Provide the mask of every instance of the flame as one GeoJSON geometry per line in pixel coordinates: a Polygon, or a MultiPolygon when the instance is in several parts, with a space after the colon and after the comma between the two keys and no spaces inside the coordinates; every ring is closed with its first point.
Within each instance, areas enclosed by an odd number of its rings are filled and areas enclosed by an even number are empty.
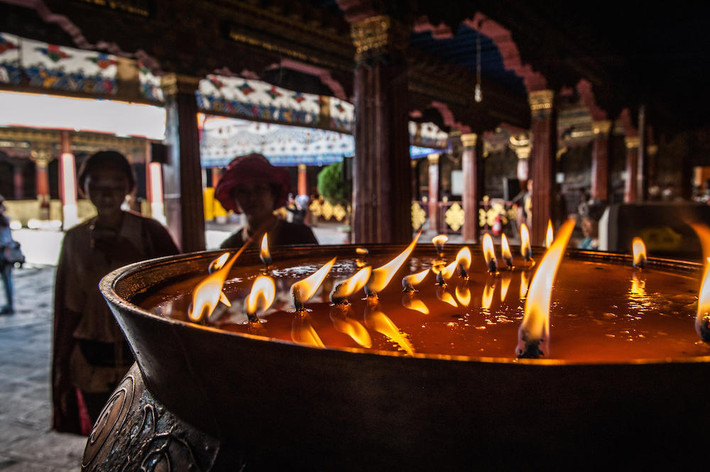
{"type": "Polygon", "coordinates": [[[255,315],[260,306],[262,311],[266,311],[272,304],[275,298],[275,293],[276,291],[275,284],[272,278],[268,276],[260,275],[254,281],[251,291],[247,297],[245,304],[247,315],[255,315]]]}
{"type": "Polygon", "coordinates": [[[422,300],[415,298],[410,294],[404,294],[402,300],[402,305],[406,308],[425,314],[429,314],[430,312],[427,306],[422,300]]]}
{"type": "Polygon", "coordinates": [[[484,289],[482,296],[482,307],[485,309],[490,309],[494,295],[495,291],[496,283],[490,284],[487,283],[484,289]]]}
{"type": "Polygon", "coordinates": [[[462,276],[466,278],[468,276],[467,272],[471,265],[472,260],[472,256],[471,251],[468,247],[464,247],[457,253],[456,260],[457,266],[462,276]]]}
{"type": "Polygon", "coordinates": [[[484,256],[489,272],[495,272],[497,269],[497,260],[495,255],[494,246],[492,238],[489,233],[486,233],[483,238],[483,250],[484,256]]]}
{"type": "Polygon", "coordinates": [[[381,311],[368,311],[366,314],[366,324],[372,329],[382,334],[397,344],[406,352],[410,355],[414,353],[414,348],[407,338],[407,336],[401,332],[394,322],[381,311]]]}
{"type": "Polygon", "coordinates": [[[527,261],[531,260],[532,254],[531,244],[529,231],[525,223],[522,223],[520,228],[521,238],[521,247],[520,245],[521,254],[527,261]]]}
{"type": "Polygon", "coordinates": [[[557,239],[552,243],[539,266],[531,282],[528,296],[525,304],[523,320],[519,329],[519,342],[517,350],[518,357],[537,357],[541,354],[548,355],[549,351],[549,315],[552,287],[566,247],[575,225],[575,220],[568,220],[561,227],[557,239]]]}
{"type": "Polygon", "coordinates": [[[642,239],[638,237],[634,237],[632,241],[633,255],[633,267],[643,268],[646,266],[647,254],[645,245],[642,239]]]}
{"type": "Polygon", "coordinates": [[[408,275],[403,278],[402,281],[403,291],[415,291],[414,287],[423,281],[429,272],[429,268],[424,270],[417,273],[408,275]]]}
{"type": "Polygon", "coordinates": [[[504,302],[507,296],[507,293],[512,280],[510,276],[506,276],[501,279],[502,284],[501,285],[501,291],[500,298],[501,302],[504,302]]]}
{"type": "Polygon", "coordinates": [[[246,244],[226,262],[219,262],[226,255],[224,254],[217,259],[211,262],[209,267],[216,268],[219,264],[219,267],[202,280],[195,288],[192,295],[192,301],[188,309],[188,318],[194,322],[199,322],[213,313],[219,302],[221,302],[228,306],[232,306],[222,291],[223,285],[232,266],[247,246],[246,244]]]}
{"type": "Polygon", "coordinates": [[[315,294],[335,262],[336,258],[334,257],[314,273],[306,278],[294,283],[291,287],[290,291],[296,310],[304,310],[304,304],[315,294]]]}
{"type": "Polygon", "coordinates": [[[304,345],[322,348],[325,348],[325,345],[313,327],[309,316],[302,312],[295,315],[292,324],[291,338],[293,342],[304,345]]]}
{"type": "Polygon", "coordinates": [[[440,285],[445,286],[447,281],[452,277],[455,272],[458,265],[457,261],[454,261],[449,264],[445,266],[432,267],[432,271],[436,273],[437,277],[437,284],[440,285]]]}
{"type": "Polygon", "coordinates": [[[554,238],[554,232],[551,220],[548,220],[548,223],[546,237],[545,246],[549,248],[553,244],[554,238]]]}
{"type": "Polygon", "coordinates": [[[372,340],[366,328],[361,323],[347,315],[346,310],[336,307],[330,311],[330,317],[335,329],[340,332],[349,336],[359,345],[366,348],[372,348],[372,340]]]}
{"type": "Polygon", "coordinates": [[[365,286],[366,292],[370,294],[376,293],[382,291],[388,284],[402,265],[412,252],[416,244],[421,233],[420,231],[405,250],[388,263],[372,271],[370,278],[365,286]]]}
{"type": "Polygon", "coordinates": [[[465,287],[460,287],[456,286],[455,291],[456,299],[458,300],[459,304],[465,306],[469,306],[471,299],[471,293],[469,288],[464,286],[465,287]]]}
{"type": "Polygon", "coordinates": [[[336,284],[330,295],[330,301],[337,304],[342,303],[350,296],[364,287],[371,275],[372,269],[370,266],[366,266],[358,271],[358,272],[349,278],[336,284]]]}
{"type": "Polygon", "coordinates": [[[229,255],[229,253],[225,253],[220,256],[212,261],[211,262],[208,267],[208,273],[211,273],[210,274],[224,266],[224,265],[228,259],[229,255]]]}
{"type": "Polygon", "coordinates": [[[698,304],[696,320],[696,329],[702,340],[707,342],[710,341],[710,280],[710,256],[706,260],[706,261],[698,297],[698,304]]]}
{"type": "Polygon", "coordinates": [[[444,302],[454,307],[458,307],[458,305],[456,301],[452,295],[442,287],[441,287],[437,289],[436,294],[437,298],[443,302],[444,302]]]}
{"type": "Polygon", "coordinates": [[[695,230],[700,240],[703,254],[704,268],[698,299],[697,315],[695,324],[696,330],[704,342],[710,342],[710,279],[709,275],[710,269],[710,228],[704,224],[690,223],[691,227],[695,230]]]}
{"type": "Polygon", "coordinates": [[[523,271],[522,273],[521,271],[521,278],[520,287],[519,298],[524,300],[527,296],[529,284],[529,276],[527,272],[523,271]]]}
{"type": "Polygon", "coordinates": [[[436,249],[438,254],[443,254],[443,249],[445,244],[448,240],[448,236],[441,234],[432,238],[432,242],[434,245],[436,249]]]}
{"type": "Polygon", "coordinates": [[[267,266],[271,264],[272,260],[268,246],[268,234],[265,233],[262,239],[260,254],[260,258],[263,264],[267,266]]]}
{"type": "Polygon", "coordinates": [[[507,237],[506,237],[505,233],[501,233],[501,254],[502,258],[506,263],[509,268],[512,267],[513,260],[507,237]]]}

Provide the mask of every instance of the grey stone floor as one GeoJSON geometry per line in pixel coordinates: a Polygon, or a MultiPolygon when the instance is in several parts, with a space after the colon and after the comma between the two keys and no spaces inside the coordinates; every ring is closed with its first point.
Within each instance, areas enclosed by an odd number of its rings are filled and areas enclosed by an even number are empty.
{"type": "Polygon", "coordinates": [[[58,472],[79,471],[86,437],[51,432],[50,371],[50,358],[53,286],[55,270],[54,266],[26,265],[21,269],[14,269],[16,314],[0,316],[0,471],[7,472],[25,471],[32,472],[58,472]]]}

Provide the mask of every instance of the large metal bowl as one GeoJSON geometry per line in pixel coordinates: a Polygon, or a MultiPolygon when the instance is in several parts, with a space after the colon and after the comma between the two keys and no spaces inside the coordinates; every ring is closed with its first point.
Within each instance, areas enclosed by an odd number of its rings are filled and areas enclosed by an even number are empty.
{"type": "MultiPolygon", "coordinates": [[[[132,371],[131,383],[144,382],[147,394],[185,425],[204,434],[204,447],[211,454],[201,467],[206,470],[369,470],[433,470],[590,469],[599,467],[688,466],[704,460],[710,397],[710,358],[604,364],[578,364],[561,361],[534,361],[375,353],[356,350],[320,349],[221,331],[156,316],[131,302],[160,286],[205,272],[219,252],[202,252],[134,264],[115,271],[102,279],[101,289],[131,345],[140,371],[132,371]]],[[[274,260],[298,261],[305,257],[353,254],[353,248],[348,245],[274,249],[274,260]]],[[[106,427],[118,431],[115,398],[114,411],[104,414],[86,448],[93,469],[101,469],[94,459],[99,447],[105,447],[106,427]]],[[[686,273],[697,273],[701,267],[695,263],[651,259],[648,266],[686,273]]],[[[568,250],[568,256],[606,262],[630,264],[628,256],[568,250]]],[[[371,253],[395,254],[402,246],[368,246],[371,253]]],[[[244,264],[258,263],[258,254],[248,251],[242,256],[244,264]]],[[[177,437],[192,438],[192,454],[202,439],[189,432],[177,437]]],[[[432,253],[432,245],[419,245],[414,252],[432,253]]],[[[132,408],[146,408],[134,398],[132,408]]],[[[455,255],[456,245],[446,249],[455,255]]]]}

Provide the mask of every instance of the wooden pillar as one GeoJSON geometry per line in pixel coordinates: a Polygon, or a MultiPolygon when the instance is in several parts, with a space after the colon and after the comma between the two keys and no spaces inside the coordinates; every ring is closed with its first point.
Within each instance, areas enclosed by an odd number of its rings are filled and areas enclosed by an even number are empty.
{"type": "Polygon", "coordinates": [[[532,114],[531,131],[532,137],[530,171],[533,182],[532,197],[532,224],[530,229],[533,245],[544,245],[548,222],[552,219],[555,196],[554,178],[555,174],[557,125],[554,104],[554,92],[550,90],[530,91],[529,98],[532,114]]]}
{"type": "Polygon", "coordinates": [[[470,134],[462,134],[461,139],[463,147],[462,156],[463,190],[462,200],[464,215],[464,224],[462,230],[462,237],[465,242],[477,242],[479,235],[478,215],[480,202],[482,199],[482,189],[480,183],[479,174],[483,172],[479,154],[476,147],[477,141],[477,135],[473,133],[470,134]]]}
{"type": "Polygon", "coordinates": [[[71,147],[71,137],[68,131],[64,130],[60,132],[60,150],[61,148],[59,173],[60,179],[60,197],[62,202],[63,218],[63,228],[67,229],[79,223],[77,203],[77,191],[75,159],[71,147]]]}
{"type": "Polygon", "coordinates": [[[202,177],[199,148],[199,133],[197,123],[197,105],[195,94],[200,79],[176,74],[168,74],[162,78],[162,86],[166,99],[166,140],[169,146],[168,161],[163,167],[165,193],[164,198],[168,228],[183,252],[191,252],[205,249],[205,227],[202,188],[202,177]]]}
{"type": "Polygon", "coordinates": [[[607,120],[593,121],[593,128],[594,136],[592,156],[591,183],[591,198],[600,200],[605,202],[609,202],[609,161],[611,121],[607,120]]]}
{"type": "Polygon", "coordinates": [[[24,187],[23,168],[22,163],[13,163],[13,198],[16,200],[21,200],[24,196],[23,191],[24,187]]]}
{"type": "Polygon", "coordinates": [[[50,217],[50,190],[48,168],[49,163],[51,160],[51,154],[48,149],[32,149],[31,156],[35,164],[36,168],[35,172],[36,176],[36,187],[37,199],[39,203],[40,209],[39,213],[42,220],[48,220],[50,217]]]}
{"type": "Polygon", "coordinates": [[[429,231],[439,232],[439,222],[440,218],[439,211],[439,154],[430,154],[428,157],[428,189],[429,231]]]}
{"type": "Polygon", "coordinates": [[[646,121],[645,107],[642,105],[639,110],[638,119],[639,134],[638,137],[639,141],[637,149],[638,155],[636,181],[636,201],[642,202],[648,199],[648,162],[646,150],[647,146],[646,121]]]}
{"type": "Polygon", "coordinates": [[[406,62],[401,49],[407,42],[394,40],[396,26],[387,16],[376,16],[351,23],[351,32],[356,51],[356,65],[354,79],[355,131],[355,153],[353,165],[352,243],[406,243],[412,240],[412,231],[410,218],[411,184],[405,176],[410,176],[410,167],[407,99],[408,93],[408,82],[406,62]]]}
{"type": "Polygon", "coordinates": [[[298,195],[308,195],[307,172],[307,164],[298,164],[298,184],[297,189],[298,195]]]}
{"type": "Polygon", "coordinates": [[[632,203],[637,201],[638,195],[637,185],[638,183],[637,177],[638,169],[638,154],[639,140],[638,136],[634,135],[625,137],[626,153],[626,174],[624,200],[625,203],[632,203]]]}

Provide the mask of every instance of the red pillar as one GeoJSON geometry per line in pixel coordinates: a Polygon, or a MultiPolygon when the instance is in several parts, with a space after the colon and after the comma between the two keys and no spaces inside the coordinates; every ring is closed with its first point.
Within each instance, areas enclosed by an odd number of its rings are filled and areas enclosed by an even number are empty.
{"type": "Polygon", "coordinates": [[[594,121],[593,126],[594,136],[592,156],[591,185],[591,198],[609,202],[609,154],[611,121],[605,120],[594,121]]]}
{"type": "Polygon", "coordinates": [[[48,167],[49,163],[51,160],[51,155],[49,151],[45,149],[38,149],[31,152],[32,159],[35,161],[36,171],[36,189],[37,197],[40,207],[40,218],[43,220],[48,220],[50,216],[50,197],[48,167]]]}
{"type": "Polygon", "coordinates": [[[625,203],[631,203],[637,201],[638,156],[639,140],[638,136],[625,136],[626,152],[626,174],[624,200],[625,203]]]}
{"type": "Polygon", "coordinates": [[[541,90],[530,92],[529,97],[532,115],[531,132],[532,136],[531,165],[530,171],[533,182],[532,197],[532,227],[530,228],[533,245],[543,245],[546,236],[548,221],[552,220],[555,197],[555,188],[554,184],[557,129],[556,116],[554,105],[554,92],[550,90],[541,90]]]}
{"type": "Polygon", "coordinates": [[[162,85],[166,98],[166,140],[169,146],[168,162],[163,166],[164,188],[164,198],[168,228],[183,252],[191,252],[205,249],[205,228],[202,186],[202,175],[199,148],[199,133],[197,123],[197,105],[195,94],[199,82],[198,78],[174,74],[168,74],[162,78],[162,85]]]}
{"type": "Polygon", "coordinates": [[[439,232],[439,163],[439,154],[430,154],[428,157],[428,170],[429,180],[428,189],[429,187],[428,196],[429,224],[429,231],[439,232]]]}
{"type": "Polygon", "coordinates": [[[463,134],[461,137],[463,148],[462,158],[463,190],[462,200],[464,213],[464,224],[462,230],[462,237],[465,242],[477,242],[479,237],[478,212],[483,190],[480,184],[479,174],[481,174],[482,168],[479,154],[476,149],[477,139],[477,135],[472,133],[470,134],[463,134]]]}
{"type": "Polygon", "coordinates": [[[408,118],[408,82],[406,60],[401,50],[394,46],[401,44],[394,39],[396,26],[388,17],[376,16],[352,21],[351,32],[356,51],[356,66],[354,80],[355,130],[355,153],[353,164],[352,238],[354,243],[405,243],[411,241],[412,231],[410,217],[411,185],[407,177],[411,173],[409,147],[408,118]]]}
{"type": "Polygon", "coordinates": [[[24,181],[21,164],[13,164],[13,198],[16,200],[21,200],[24,196],[23,191],[24,185],[24,181]]]}
{"type": "Polygon", "coordinates": [[[308,195],[307,174],[307,168],[306,164],[298,164],[298,185],[297,189],[298,195],[308,195]]]}

